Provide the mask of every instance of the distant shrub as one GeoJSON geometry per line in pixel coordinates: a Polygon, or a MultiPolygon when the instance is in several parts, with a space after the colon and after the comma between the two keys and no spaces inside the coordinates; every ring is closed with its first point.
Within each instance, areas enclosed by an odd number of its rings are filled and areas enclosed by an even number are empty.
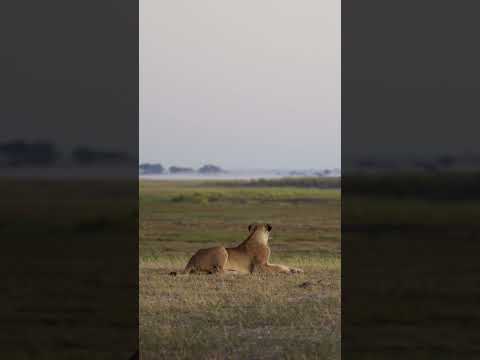
{"type": "Polygon", "coordinates": [[[186,200],[186,196],[182,194],[178,195],[176,195],[171,198],[171,201],[174,202],[184,202],[186,200]]]}
{"type": "Polygon", "coordinates": [[[188,194],[179,194],[172,197],[170,201],[178,203],[184,202],[189,203],[195,203],[206,204],[210,201],[215,201],[214,198],[210,199],[209,194],[205,193],[195,192],[194,193],[188,194]]]}
{"type": "Polygon", "coordinates": [[[144,163],[139,165],[139,170],[144,174],[162,174],[164,171],[164,169],[162,165],[158,163],[152,163],[154,164],[148,163],[144,163]]]}
{"type": "Polygon", "coordinates": [[[187,167],[182,167],[172,166],[170,167],[169,168],[169,172],[173,174],[180,173],[193,173],[195,169],[187,167]]]}
{"type": "Polygon", "coordinates": [[[203,174],[221,173],[225,171],[224,170],[218,166],[207,164],[198,169],[198,172],[202,174],[203,174]]]}

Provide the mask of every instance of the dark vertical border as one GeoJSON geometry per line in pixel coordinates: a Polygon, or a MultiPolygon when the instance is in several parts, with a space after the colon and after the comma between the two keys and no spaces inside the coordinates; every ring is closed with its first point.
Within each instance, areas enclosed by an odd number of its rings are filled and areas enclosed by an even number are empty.
{"type": "Polygon", "coordinates": [[[4,358],[79,359],[128,359],[138,348],[138,65],[138,1],[87,1],[73,2],[55,1],[4,1],[0,6],[2,45],[0,160],[0,237],[2,241],[0,265],[3,278],[0,293],[1,352],[4,358]]]}
{"type": "Polygon", "coordinates": [[[474,134],[478,134],[480,79],[480,48],[475,45],[480,29],[476,16],[478,9],[473,2],[404,1],[390,2],[373,0],[361,1],[344,0],[342,4],[342,344],[342,356],[349,359],[421,359],[479,358],[479,309],[477,305],[480,264],[477,256],[480,250],[478,216],[480,151],[474,134]]]}

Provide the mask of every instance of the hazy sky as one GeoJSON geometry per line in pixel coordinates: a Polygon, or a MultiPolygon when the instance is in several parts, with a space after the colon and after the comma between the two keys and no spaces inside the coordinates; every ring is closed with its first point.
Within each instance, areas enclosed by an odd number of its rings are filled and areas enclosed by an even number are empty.
{"type": "Polygon", "coordinates": [[[213,0],[194,1],[190,0],[141,0],[140,5],[140,161],[157,161],[167,166],[178,165],[198,167],[206,163],[214,163],[226,168],[319,168],[340,166],[341,113],[340,104],[340,0],[245,0],[241,1],[213,0]]]}

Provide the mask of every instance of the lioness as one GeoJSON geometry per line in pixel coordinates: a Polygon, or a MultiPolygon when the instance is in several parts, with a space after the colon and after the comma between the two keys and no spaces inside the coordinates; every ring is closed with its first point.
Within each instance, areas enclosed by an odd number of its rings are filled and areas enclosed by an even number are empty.
{"type": "MultiPolygon", "coordinates": [[[[198,250],[189,261],[183,273],[201,272],[212,273],[232,272],[237,273],[267,272],[284,273],[299,273],[304,271],[297,268],[292,268],[282,265],[269,263],[270,251],[268,244],[269,234],[272,229],[271,224],[263,224],[256,223],[248,225],[249,236],[239,246],[228,248],[221,246],[198,250]]],[[[172,275],[177,275],[173,271],[172,275]]]]}

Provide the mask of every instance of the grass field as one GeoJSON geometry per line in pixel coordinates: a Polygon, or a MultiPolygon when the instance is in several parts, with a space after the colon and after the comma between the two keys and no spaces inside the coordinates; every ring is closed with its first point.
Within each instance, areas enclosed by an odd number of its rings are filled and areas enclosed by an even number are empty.
{"type": "Polygon", "coordinates": [[[190,182],[140,181],[140,336],[142,359],[340,359],[340,190],[329,185],[314,187],[300,183],[289,184],[270,182],[261,184],[190,182]],[[273,225],[271,240],[272,261],[303,268],[306,273],[297,275],[214,275],[168,276],[170,271],[183,269],[188,259],[197,249],[220,244],[228,246],[237,244],[246,238],[248,223],[265,220],[273,225]]]}
{"type": "Polygon", "coordinates": [[[480,194],[479,172],[441,172],[432,174],[410,173],[405,172],[368,175],[343,174],[345,180],[342,185],[342,285],[345,296],[342,300],[343,320],[342,346],[345,353],[353,353],[357,359],[480,359],[480,332],[471,330],[479,327],[480,311],[478,305],[480,264],[477,257],[480,252],[478,211],[480,194]]]}
{"type": "Polygon", "coordinates": [[[138,272],[137,244],[138,222],[137,182],[108,180],[0,178],[1,205],[0,210],[0,236],[4,245],[0,254],[0,271],[5,277],[0,286],[0,318],[6,329],[2,332],[0,342],[4,359],[127,359],[137,349],[138,319],[138,272]]]}

